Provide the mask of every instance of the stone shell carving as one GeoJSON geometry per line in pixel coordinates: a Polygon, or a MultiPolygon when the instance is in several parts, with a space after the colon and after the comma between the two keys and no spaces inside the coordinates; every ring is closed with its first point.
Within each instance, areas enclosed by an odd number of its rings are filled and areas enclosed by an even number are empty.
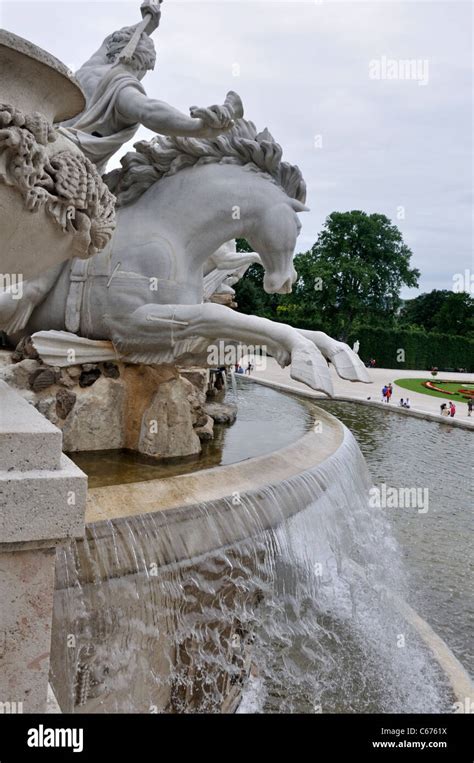
{"type": "Polygon", "coordinates": [[[87,258],[102,250],[111,238],[115,227],[115,198],[103,182],[95,166],[83,155],[65,149],[50,157],[45,147],[57,139],[57,130],[41,113],[25,114],[8,104],[0,104],[0,182],[14,187],[21,193],[26,208],[32,212],[43,208],[64,233],[72,233],[74,237],[74,257],[87,258]]]}

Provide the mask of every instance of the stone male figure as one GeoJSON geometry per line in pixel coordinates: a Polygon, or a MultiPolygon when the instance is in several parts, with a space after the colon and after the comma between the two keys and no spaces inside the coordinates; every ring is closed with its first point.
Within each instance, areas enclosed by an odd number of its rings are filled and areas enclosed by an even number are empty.
{"type": "Polygon", "coordinates": [[[146,32],[142,32],[130,64],[121,62],[121,56],[137,26],[126,27],[106,37],[99,49],[75,74],[86,94],[86,108],[80,115],[64,123],[61,129],[77,144],[91,161],[96,164],[100,172],[104,172],[107,162],[120,147],[134,136],[140,124],[159,134],[176,136],[212,138],[233,127],[232,114],[227,106],[213,106],[207,109],[191,109],[192,116],[188,116],[164,102],[147,97],[145,90],[141,82],[147,71],[154,68],[156,57],[154,44],[149,35],[159,24],[161,13],[160,6],[147,0],[141,7],[143,15],[149,14],[151,19],[146,32]]]}
{"type": "MultiPolygon", "coordinates": [[[[64,123],[60,129],[81,148],[85,155],[103,172],[108,161],[122,145],[132,139],[140,124],[159,134],[176,136],[215,137],[233,126],[233,109],[228,105],[192,110],[193,116],[188,116],[164,102],[148,98],[141,82],[147,71],[154,68],[156,57],[155,48],[149,34],[158,27],[161,15],[160,6],[147,0],[141,7],[142,15],[150,14],[151,20],[147,26],[147,31],[142,33],[130,64],[121,63],[120,59],[137,26],[124,28],[106,37],[99,49],[76,73],[86,96],[86,108],[80,115],[64,123]]],[[[25,284],[22,300],[13,300],[10,290],[0,291],[0,329],[13,336],[24,329],[35,306],[39,304],[53,286],[62,269],[62,265],[42,274],[37,278],[25,284]]]]}

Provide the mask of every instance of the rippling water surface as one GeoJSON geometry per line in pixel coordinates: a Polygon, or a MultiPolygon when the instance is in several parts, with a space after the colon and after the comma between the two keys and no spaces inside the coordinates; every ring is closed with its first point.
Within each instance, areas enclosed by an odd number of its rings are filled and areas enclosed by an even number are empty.
{"type": "Polygon", "coordinates": [[[202,452],[199,456],[157,462],[152,459],[133,452],[116,450],[80,452],[68,454],[89,477],[89,488],[143,481],[179,475],[220,465],[224,465],[266,454],[290,444],[302,436],[311,425],[312,417],[310,409],[296,398],[284,396],[273,390],[256,385],[240,382],[237,397],[231,390],[228,394],[228,401],[238,403],[238,418],[232,426],[220,425],[215,427],[214,441],[203,443],[202,452]]]}
{"type": "Polygon", "coordinates": [[[474,671],[474,662],[471,635],[474,615],[473,566],[472,540],[474,527],[473,518],[472,462],[473,456],[472,431],[350,403],[324,402],[321,407],[337,416],[354,434],[365,458],[375,485],[383,483],[395,487],[419,487],[428,489],[429,504],[427,513],[420,513],[414,508],[387,508],[385,512],[400,546],[409,576],[409,602],[434,628],[470,672],[474,671]]]}

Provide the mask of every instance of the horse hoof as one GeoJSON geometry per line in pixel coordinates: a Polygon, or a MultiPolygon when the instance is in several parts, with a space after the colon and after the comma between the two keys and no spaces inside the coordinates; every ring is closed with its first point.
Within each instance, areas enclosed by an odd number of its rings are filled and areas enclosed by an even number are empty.
{"type": "Polygon", "coordinates": [[[327,363],[320,352],[314,346],[310,349],[301,349],[292,353],[290,374],[292,379],[303,383],[315,390],[320,391],[331,397],[333,396],[333,388],[327,363]]]}
{"type": "Polygon", "coordinates": [[[348,347],[339,347],[330,359],[334,366],[339,376],[343,379],[354,382],[371,383],[371,380],[367,370],[358,356],[348,347]]]}

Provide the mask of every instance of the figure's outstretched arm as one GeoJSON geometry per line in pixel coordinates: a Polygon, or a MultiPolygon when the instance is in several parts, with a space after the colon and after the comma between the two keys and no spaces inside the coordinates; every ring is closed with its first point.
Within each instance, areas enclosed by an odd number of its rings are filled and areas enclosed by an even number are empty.
{"type": "Polygon", "coordinates": [[[233,126],[232,111],[226,106],[213,106],[205,110],[205,118],[189,116],[163,101],[150,98],[136,89],[127,87],[122,89],[118,97],[116,107],[119,114],[130,124],[138,123],[159,134],[171,136],[207,138],[215,137],[228,130],[233,126]]]}

